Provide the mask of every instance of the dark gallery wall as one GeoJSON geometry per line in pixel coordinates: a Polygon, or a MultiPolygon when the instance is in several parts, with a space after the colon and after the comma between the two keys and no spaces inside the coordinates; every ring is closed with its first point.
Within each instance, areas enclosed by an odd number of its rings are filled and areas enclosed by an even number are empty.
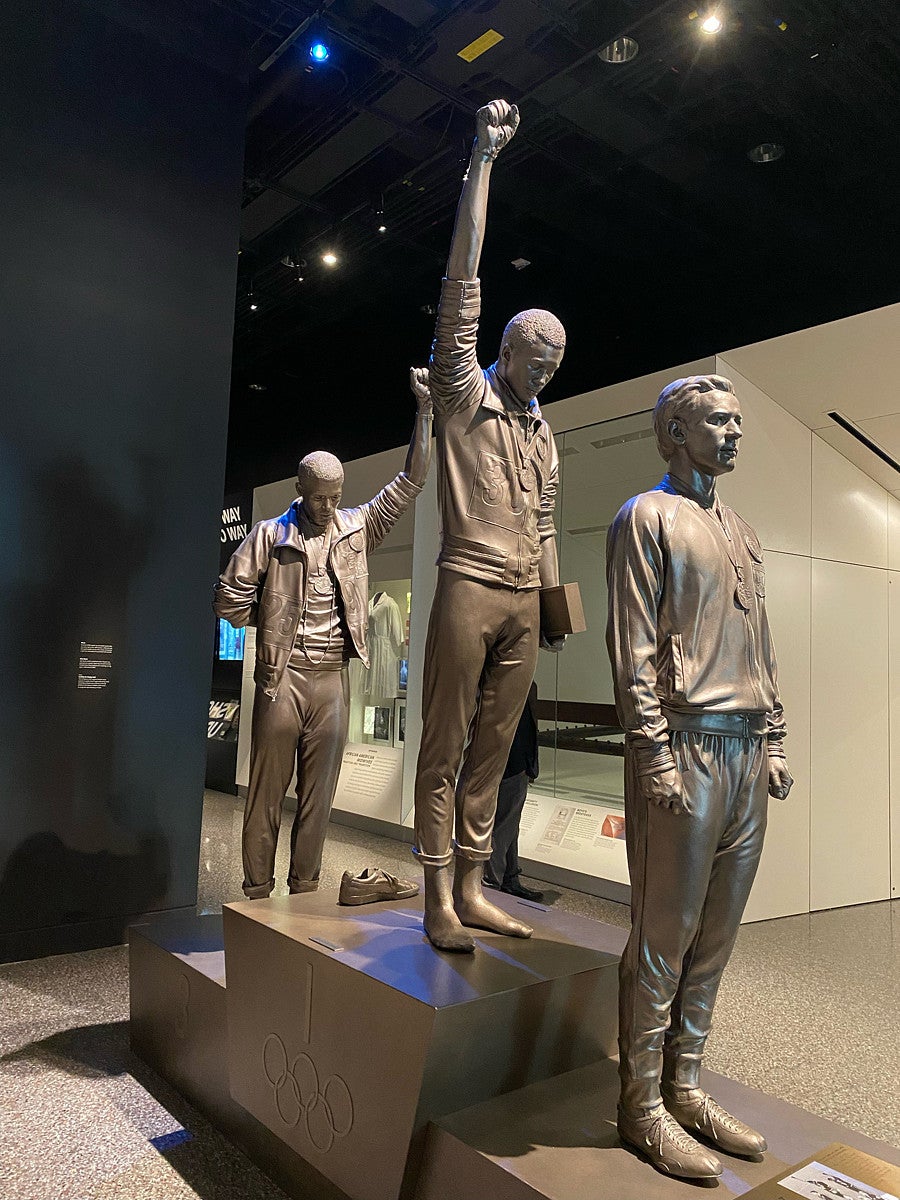
{"type": "Polygon", "coordinates": [[[215,23],[217,8],[170,0],[3,0],[0,28],[0,523],[0,960],[121,941],[130,916],[195,904],[210,672],[211,588],[217,569],[228,398],[245,98],[239,50],[215,23]]]}

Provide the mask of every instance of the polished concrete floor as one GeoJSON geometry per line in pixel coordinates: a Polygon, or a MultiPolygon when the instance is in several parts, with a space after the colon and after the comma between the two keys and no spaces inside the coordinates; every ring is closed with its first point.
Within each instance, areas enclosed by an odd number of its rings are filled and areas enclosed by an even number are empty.
{"type": "MultiPolygon", "coordinates": [[[[8,1200],[279,1200],[283,1194],[128,1050],[127,951],[120,947],[0,967],[0,1198],[8,1200]]],[[[720,994],[707,1061],[711,1068],[871,1135],[900,1146],[900,900],[756,924],[743,928],[720,994]]],[[[224,902],[240,898],[240,805],[230,797],[206,795],[200,868],[200,911],[214,911],[224,902]]],[[[342,870],[376,864],[407,876],[417,873],[406,846],[342,826],[331,826],[325,859],[322,886],[337,886],[342,870]]],[[[557,907],[624,926],[628,911],[610,902],[554,888],[545,897],[557,907]]],[[[285,829],[278,864],[279,881],[286,877],[285,829]]]]}

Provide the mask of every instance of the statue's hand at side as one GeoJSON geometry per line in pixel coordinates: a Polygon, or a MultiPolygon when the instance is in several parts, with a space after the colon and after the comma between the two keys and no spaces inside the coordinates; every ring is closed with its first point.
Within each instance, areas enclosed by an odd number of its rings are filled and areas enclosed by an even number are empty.
{"type": "Polygon", "coordinates": [[[770,796],[781,801],[786,800],[793,783],[793,779],[788,768],[786,760],[781,756],[770,755],[768,759],[768,791],[770,796]]]}
{"type": "Polygon", "coordinates": [[[676,815],[690,812],[685,796],[681,774],[677,766],[666,768],[640,777],[640,785],[642,793],[649,802],[663,808],[668,808],[676,815]]]}
{"type": "Polygon", "coordinates": [[[411,367],[410,372],[410,387],[416,399],[417,411],[422,414],[430,414],[433,410],[433,405],[429,383],[429,371],[427,367],[411,367]]]}
{"type": "Polygon", "coordinates": [[[480,108],[476,114],[476,125],[477,131],[476,150],[493,160],[513,137],[519,125],[519,115],[517,107],[504,100],[495,100],[480,108]]]}

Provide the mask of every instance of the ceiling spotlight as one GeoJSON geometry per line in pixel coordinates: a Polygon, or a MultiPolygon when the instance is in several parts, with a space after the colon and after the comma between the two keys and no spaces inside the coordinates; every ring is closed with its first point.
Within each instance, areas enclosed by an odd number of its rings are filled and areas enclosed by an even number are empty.
{"type": "Polygon", "coordinates": [[[259,306],[255,300],[253,294],[251,293],[248,298],[249,298],[249,305],[250,311],[257,311],[259,306]]]}
{"type": "Polygon", "coordinates": [[[378,232],[381,234],[387,232],[387,226],[383,224],[382,224],[378,226],[378,232]]]}
{"type": "Polygon", "coordinates": [[[324,42],[317,40],[312,43],[309,48],[309,57],[316,63],[324,63],[330,56],[330,49],[324,42]]]}
{"type": "Polygon", "coordinates": [[[713,13],[703,20],[700,27],[702,31],[710,35],[714,35],[721,31],[723,23],[719,16],[713,13]]]}
{"type": "Polygon", "coordinates": [[[748,151],[748,157],[751,162],[762,164],[765,163],[775,162],[784,156],[785,150],[783,145],[776,143],[770,143],[766,142],[758,145],[752,148],[748,151]]]}
{"type": "Polygon", "coordinates": [[[600,59],[608,63],[617,64],[630,61],[636,57],[639,48],[637,41],[630,37],[625,36],[616,39],[605,46],[598,53],[600,59]]]}
{"type": "Polygon", "coordinates": [[[324,264],[330,267],[337,265],[338,261],[337,255],[330,251],[323,254],[321,260],[324,264]]]}
{"type": "Polygon", "coordinates": [[[267,390],[266,385],[256,382],[251,382],[248,386],[249,390],[256,392],[263,392],[267,390]]]}

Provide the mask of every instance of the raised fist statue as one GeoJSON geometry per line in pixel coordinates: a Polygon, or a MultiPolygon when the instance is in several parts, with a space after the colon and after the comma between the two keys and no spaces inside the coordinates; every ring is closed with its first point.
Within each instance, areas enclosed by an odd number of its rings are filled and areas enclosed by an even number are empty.
{"type": "Polygon", "coordinates": [[[495,100],[480,108],[476,114],[477,135],[476,142],[477,150],[493,160],[513,137],[518,127],[520,118],[516,105],[510,105],[506,100],[495,100]]]}

